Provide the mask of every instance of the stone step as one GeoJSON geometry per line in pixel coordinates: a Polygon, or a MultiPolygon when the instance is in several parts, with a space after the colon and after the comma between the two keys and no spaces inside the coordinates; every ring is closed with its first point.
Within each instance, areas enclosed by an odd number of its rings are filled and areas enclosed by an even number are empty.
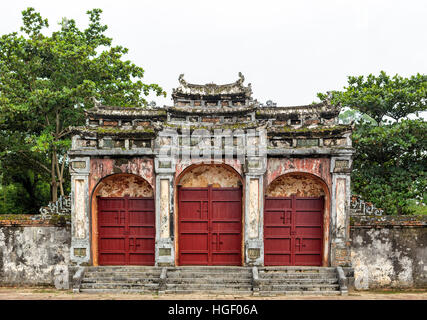
{"type": "Polygon", "coordinates": [[[227,283],[251,283],[252,279],[253,278],[244,278],[246,279],[238,278],[218,278],[214,277],[196,278],[170,278],[168,277],[166,281],[169,283],[174,284],[172,283],[193,284],[210,283],[214,284],[227,283]]]}
{"type": "Polygon", "coordinates": [[[157,290],[159,286],[159,285],[155,283],[140,284],[128,283],[82,283],[80,288],[83,289],[116,289],[125,290],[129,289],[142,290],[150,290],[148,289],[157,290]]]}
{"type": "Polygon", "coordinates": [[[329,279],[336,278],[338,274],[334,273],[327,273],[323,274],[315,273],[301,273],[303,274],[297,273],[293,274],[287,273],[281,273],[277,272],[273,273],[263,273],[259,272],[259,278],[268,279],[329,279]]]}
{"type": "Polygon", "coordinates": [[[259,267],[258,270],[261,271],[274,271],[295,272],[310,272],[314,273],[327,272],[336,272],[336,269],[333,267],[323,267],[303,266],[273,266],[269,267],[259,267]]]}
{"type": "Polygon", "coordinates": [[[237,291],[233,290],[207,290],[201,289],[203,290],[187,289],[168,289],[163,292],[166,294],[198,294],[219,295],[224,295],[243,296],[247,296],[252,295],[252,291],[248,290],[237,291]]]}
{"type": "Polygon", "coordinates": [[[91,267],[86,267],[86,272],[156,272],[161,272],[162,268],[161,267],[145,266],[89,266],[91,267]]]}
{"type": "Polygon", "coordinates": [[[260,285],[259,287],[260,291],[328,291],[339,290],[339,285],[337,284],[330,284],[314,285],[307,284],[303,285],[260,285]]]}
{"type": "Polygon", "coordinates": [[[82,279],[82,283],[112,283],[116,282],[125,283],[158,283],[159,281],[159,277],[155,278],[136,278],[118,277],[114,276],[116,277],[102,277],[86,278],[86,277],[82,279]]]}
{"type": "Polygon", "coordinates": [[[188,271],[184,272],[180,271],[168,271],[167,273],[167,277],[170,278],[204,278],[208,277],[223,278],[252,278],[252,273],[250,272],[226,272],[228,273],[220,272],[198,272],[188,271]]]}
{"type": "Polygon", "coordinates": [[[333,278],[331,279],[259,279],[260,284],[270,285],[274,285],[277,284],[277,285],[284,284],[291,284],[295,285],[300,284],[335,284],[339,283],[337,278],[333,278]]]}
{"type": "Polygon", "coordinates": [[[159,278],[161,273],[160,272],[156,273],[152,272],[103,272],[99,271],[101,272],[86,272],[84,275],[85,278],[109,277],[118,277],[137,278],[159,278]]]}
{"type": "Polygon", "coordinates": [[[293,291],[261,291],[256,295],[263,296],[283,296],[281,295],[290,296],[300,296],[298,295],[305,296],[309,295],[318,296],[334,296],[341,295],[340,291],[304,291],[297,290],[293,291]]]}
{"type": "Polygon", "coordinates": [[[258,273],[267,275],[271,274],[272,275],[276,274],[293,275],[329,275],[336,274],[336,271],[327,270],[323,271],[308,270],[304,271],[294,271],[274,270],[258,270],[258,273]]]}
{"type": "Polygon", "coordinates": [[[100,293],[112,293],[129,294],[133,293],[142,294],[151,294],[149,295],[157,294],[157,290],[153,290],[129,289],[92,289],[86,288],[88,289],[80,289],[80,292],[85,293],[91,293],[95,294],[100,293]]]}
{"type": "Polygon", "coordinates": [[[172,270],[179,271],[188,271],[207,272],[240,272],[244,271],[251,272],[252,268],[248,267],[230,266],[177,266],[179,267],[168,268],[168,271],[172,270]]]}
{"type": "Polygon", "coordinates": [[[169,290],[173,289],[190,290],[222,290],[226,289],[231,290],[246,290],[250,291],[252,290],[252,286],[249,282],[249,284],[205,284],[207,283],[199,284],[174,284],[166,283],[166,289],[169,290]]]}

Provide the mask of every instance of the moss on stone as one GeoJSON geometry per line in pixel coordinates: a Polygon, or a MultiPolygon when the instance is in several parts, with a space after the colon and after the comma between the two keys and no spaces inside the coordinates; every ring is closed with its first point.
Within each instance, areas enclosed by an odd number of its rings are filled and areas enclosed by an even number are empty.
{"type": "MultiPolygon", "coordinates": [[[[124,133],[122,134],[133,133],[138,133],[143,132],[150,133],[154,133],[154,129],[150,127],[144,127],[136,129],[130,129],[124,130],[120,128],[113,128],[97,127],[97,128],[92,131],[94,131],[98,133],[105,134],[119,134],[124,133]]],[[[93,130],[89,129],[87,129],[91,131],[93,130]]]]}
{"type": "MultiPolygon", "coordinates": [[[[203,129],[212,131],[213,130],[217,129],[228,130],[245,129],[249,129],[256,128],[258,127],[256,123],[251,122],[249,123],[243,123],[223,124],[219,124],[210,126],[200,125],[190,125],[185,127],[187,130],[187,128],[191,130],[191,131],[199,129],[203,129]]],[[[180,129],[183,127],[180,125],[168,123],[164,123],[163,126],[171,128],[180,129]]]]}
{"type": "Polygon", "coordinates": [[[49,220],[49,223],[56,225],[65,225],[66,223],[71,221],[71,215],[64,215],[54,214],[54,216],[53,214],[49,220]]]}
{"type": "Polygon", "coordinates": [[[0,214],[0,220],[31,220],[31,217],[33,217],[29,214],[0,214]]]}
{"type": "Polygon", "coordinates": [[[269,130],[269,133],[272,134],[276,133],[279,134],[285,134],[291,136],[300,136],[302,135],[308,137],[329,137],[343,132],[351,129],[351,127],[344,125],[338,125],[330,127],[326,126],[319,126],[310,128],[305,126],[297,128],[290,126],[286,125],[279,127],[274,127],[269,130]]]}

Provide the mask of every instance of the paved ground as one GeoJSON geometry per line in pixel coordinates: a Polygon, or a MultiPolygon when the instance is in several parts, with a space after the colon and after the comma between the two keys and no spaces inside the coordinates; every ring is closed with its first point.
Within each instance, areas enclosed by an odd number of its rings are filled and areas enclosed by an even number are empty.
{"type": "Polygon", "coordinates": [[[62,291],[49,288],[18,288],[0,287],[0,300],[225,300],[296,300],[388,300],[427,300],[427,290],[407,291],[362,291],[350,292],[348,296],[288,296],[260,297],[236,295],[203,295],[199,294],[183,295],[175,295],[169,294],[165,295],[147,294],[99,294],[73,293],[71,290],[67,291],[62,291]]]}

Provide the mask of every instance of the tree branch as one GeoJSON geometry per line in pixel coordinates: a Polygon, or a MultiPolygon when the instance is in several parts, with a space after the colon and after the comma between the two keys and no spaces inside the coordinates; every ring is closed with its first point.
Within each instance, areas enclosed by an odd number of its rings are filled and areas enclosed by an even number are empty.
{"type": "Polygon", "coordinates": [[[58,134],[58,139],[59,139],[69,134],[70,133],[70,129],[68,128],[67,128],[63,130],[58,134]]]}
{"type": "Polygon", "coordinates": [[[51,173],[51,171],[47,166],[43,164],[39,161],[31,157],[26,154],[25,153],[24,151],[20,150],[18,152],[23,155],[23,156],[29,160],[34,162],[38,164],[39,166],[47,171],[47,173],[51,173]]]}

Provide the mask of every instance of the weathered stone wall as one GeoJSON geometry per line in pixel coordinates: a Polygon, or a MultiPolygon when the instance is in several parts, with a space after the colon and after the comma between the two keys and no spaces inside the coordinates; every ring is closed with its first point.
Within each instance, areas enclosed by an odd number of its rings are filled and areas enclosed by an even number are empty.
{"type": "Polygon", "coordinates": [[[242,165],[238,159],[232,159],[226,158],[223,162],[219,163],[214,162],[210,163],[205,163],[202,161],[195,159],[189,159],[183,160],[181,159],[177,159],[175,174],[175,178],[178,178],[184,170],[188,168],[192,165],[202,165],[211,166],[212,164],[219,165],[224,164],[233,168],[239,175],[243,176],[243,174],[242,165]]]}
{"type": "Polygon", "coordinates": [[[238,187],[241,183],[239,178],[236,173],[226,169],[220,165],[201,165],[190,169],[183,175],[178,183],[184,187],[206,187],[210,184],[215,188],[234,187],[238,187]]]}
{"type": "Polygon", "coordinates": [[[58,288],[68,288],[68,270],[71,236],[69,227],[31,225],[31,222],[26,225],[13,226],[0,224],[0,285],[54,285],[58,288]]]}
{"type": "Polygon", "coordinates": [[[154,188],[155,179],[154,174],[154,166],[153,159],[145,158],[133,157],[131,158],[92,158],[90,161],[89,193],[90,194],[101,179],[113,174],[120,174],[122,173],[133,174],[143,178],[154,188]]]}
{"type": "Polygon", "coordinates": [[[281,176],[275,179],[267,188],[266,195],[270,197],[290,197],[291,195],[295,195],[301,197],[316,197],[325,196],[325,192],[320,184],[316,179],[311,176],[303,175],[296,173],[292,173],[287,175],[281,176]]]}
{"type": "Polygon", "coordinates": [[[351,260],[354,271],[354,281],[355,289],[363,290],[377,288],[388,288],[427,287],[427,217],[397,217],[393,216],[371,217],[363,216],[361,217],[352,217],[351,234],[352,245],[351,250],[351,260]]]}
{"type": "Polygon", "coordinates": [[[282,175],[290,173],[307,173],[312,174],[320,178],[325,182],[329,189],[331,189],[332,185],[330,170],[330,159],[326,158],[268,158],[267,163],[266,182],[265,187],[269,186],[274,180],[282,175]]]}
{"type": "Polygon", "coordinates": [[[153,197],[153,190],[149,183],[144,179],[134,175],[124,174],[115,174],[106,178],[100,182],[99,189],[95,196],[108,197],[122,197],[126,196],[133,197],[153,197]]]}

